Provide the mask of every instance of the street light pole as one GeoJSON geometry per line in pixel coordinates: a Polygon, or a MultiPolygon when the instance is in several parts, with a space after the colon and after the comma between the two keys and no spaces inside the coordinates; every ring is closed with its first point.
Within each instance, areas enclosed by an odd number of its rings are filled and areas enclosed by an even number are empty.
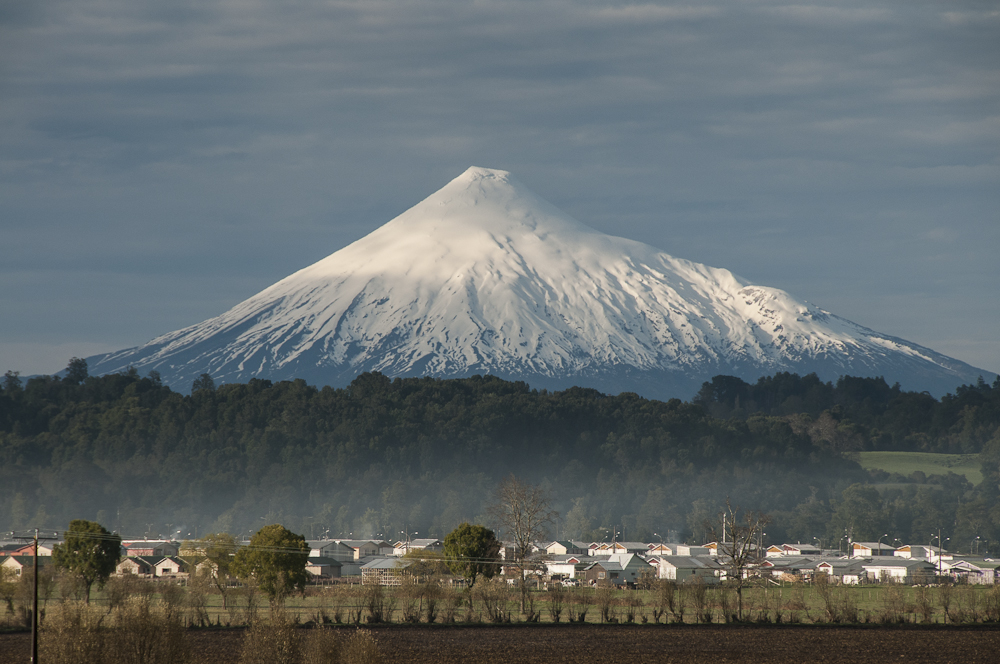
{"type": "MultiPolygon", "coordinates": [[[[946,538],[942,540],[940,527],[936,536],[938,541],[937,564],[938,577],[940,577],[942,572],[943,541],[949,541],[951,538],[946,538]]],[[[935,537],[934,533],[931,533],[931,541],[932,543],[935,537]]],[[[929,542],[929,547],[933,552],[933,550],[929,542]]]]}

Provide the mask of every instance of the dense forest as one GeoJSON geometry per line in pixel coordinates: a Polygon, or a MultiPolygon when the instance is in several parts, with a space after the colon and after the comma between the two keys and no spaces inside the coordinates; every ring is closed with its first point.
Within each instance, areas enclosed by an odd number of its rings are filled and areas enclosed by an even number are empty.
{"type": "Polygon", "coordinates": [[[317,388],[300,381],[216,385],[205,375],[186,397],[162,385],[155,372],[88,377],[84,361],[74,359],[64,377],[42,376],[24,381],[8,371],[0,397],[0,531],[35,526],[61,529],[72,518],[94,519],[128,537],[226,532],[246,534],[275,521],[307,535],[399,538],[400,532],[441,537],[462,521],[483,521],[497,479],[512,473],[546,488],[561,516],[551,536],[588,539],[705,540],[724,500],[771,513],[768,541],[820,541],[835,548],[846,530],[855,540],[873,540],[886,533],[905,542],[923,543],[940,527],[959,550],[979,536],[981,547],[1000,540],[1000,382],[961,387],[941,400],[888,385],[881,379],[844,377],[832,385],[815,377],[780,374],[751,383],[718,375],[689,402],[648,400],[627,392],[613,397],[582,387],[553,393],[486,376],[457,379],[389,379],[377,373],[361,375],[347,389],[317,388]],[[855,459],[860,450],[912,450],[979,454],[985,479],[977,488],[960,475],[902,477],[863,470],[855,459]]]}

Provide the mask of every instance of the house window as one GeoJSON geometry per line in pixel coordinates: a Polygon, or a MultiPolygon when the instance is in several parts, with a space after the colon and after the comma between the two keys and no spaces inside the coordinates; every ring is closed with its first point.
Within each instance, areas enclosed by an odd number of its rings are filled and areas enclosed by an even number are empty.
{"type": "Polygon", "coordinates": [[[603,579],[606,578],[606,573],[602,571],[598,573],[598,577],[599,579],[603,579]]]}

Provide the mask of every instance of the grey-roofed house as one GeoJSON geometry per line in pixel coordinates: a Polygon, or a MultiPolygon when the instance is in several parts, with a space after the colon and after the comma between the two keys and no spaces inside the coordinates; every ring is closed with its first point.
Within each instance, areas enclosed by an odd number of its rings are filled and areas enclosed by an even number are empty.
{"type": "Polygon", "coordinates": [[[674,580],[680,583],[692,583],[700,580],[707,584],[714,585],[719,583],[719,573],[721,566],[716,559],[710,556],[656,556],[650,560],[657,568],[659,578],[674,580]]]}
{"type": "Polygon", "coordinates": [[[587,555],[588,547],[583,543],[564,540],[562,541],[553,541],[544,547],[545,552],[551,555],[587,555]]]}
{"type": "Polygon", "coordinates": [[[401,541],[396,544],[394,548],[394,555],[399,556],[403,556],[411,551],[420,550],[439,552],[443,551],[443,543],[440,539],[430,538],[423,538],[419,539],[414,539],[407,541],[401,541]]]}
{"type": "Polygon", "coordinates": [[[153,566],[153,575],[159,577],[172,577],[174,578],[186,576],[184,561],[175,556],[166,556],[157,561],[153,566]]]}
{"type": "Polygon", "coordinates": [[[556,555],[548,557],[542,561],[546,568],[547,573],[553,578],[573,579],[588,566],[598,560],[591,557],[582,555],[556,555]]]}
{"type": "Polygon", "coordinates": [[[861,559],[839,558],[835,559],[830,559],[821,561],[814,566],[815,573],[824,573],[844,584],[855,585],[862,582],[866,578],[866,574],[861,559]]]}
{"type": "Polygon", "coordinates": [[[912,559],[929,559],[936,555],[935,547],[918,544],[909,544],[895,548],[892,555],[903,558],[912,559]]]}
{"type": "Polygon", "coordinates": [[[961,580],[969,584],[994,585],[998,583],[998,574],[1000,574],[1000,562],[992,559],[973,557],[961,558],[957,557],[941,563],[943,573],[949,575],[957,581],[961,580]]]}
{"type": "Polygon", "coordinates": [[[893,556],[895,555],[895,548],[885,543],[873,542],[852,542],[849,553],[851,557],[893,556]]]}
{"type": "MultiPolygon", "coordinates": [[[[0,566],[13,571],[16,576],[20,576],[25,568],[31,569],[34,564],[34,556],[14,555],[6,556],[1,559],[0,566]]],[[[38,564],[40,568],[44,567],[51,564],[52,558],[49,556],[38,556],[38,564]]]]}
{"type": "Polygon", "coordinates": [[[596,584],[606,580],[616,585],[634,584],[646,573],[655,573],[655,568],[638,555],[630,553],[610,554],[607,559],[602,559],[587,566],[577,573],[589,582],[596,584]]]}
{"type": "Polygon", "coordinates": [[[795,556],[785,555],[765,559],[760,566],[761,571],[768,573],[774,578],[789,580],[805,576],[811,576],[818,560],[818,556],[795,556]]]}
{"type": "Polygon", "coordinates": [[[616,562],[612,562],[606,559],[602,559],[588,565],[579,572],[579,576],[584,580],[591,585],[602,585],[606,583],[610,583],[616,585],[624,585],[624,581],[620,564],[616,562]]]}
{"type": "Polygon", "coordinates": [[[883,556],[862,561],[862,566],[867,576],[869,581],[892,581],[909,584],[918,583],[925,583],[933,580],[937,571],[936,566],[926,560],[904,559],[883,556]]]}
{"type": "MultiPolygon", "coordinates": [[[[822,550],[817,546],[805,544],[790,544],[786,543],[779,545],[773,545],[767,548],[765,553],[766,557],[799,556],[822,556],[822,550]]],[[[888,552],[892,548],[884,547],[888,552]]]]}
{"type": "Polygon", "coordinates": [[[163,556],[130,556],[120,560],[116,567],[116,575],[132,574],[141,577],[150,577],[155,575],[154,570],[154,566],[163,556]]]}
{"type": "Polygon", "coordinates": [[[313,577],[321,579],[337,578],[341,577],[342,563],[334,558],[324,557],[314,557],[310,556],[307,560],[305,571],[313,577]]]}

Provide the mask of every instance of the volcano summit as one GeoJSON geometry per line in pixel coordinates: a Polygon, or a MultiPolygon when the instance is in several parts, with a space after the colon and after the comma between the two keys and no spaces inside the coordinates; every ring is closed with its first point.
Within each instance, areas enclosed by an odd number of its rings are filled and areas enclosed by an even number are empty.
{"type": "Polygon", "coordinates": [[[87,359],[93,374],[157,369],[166,383],[185,391],[202,372],[222,382],[243,382],[255,377],[276,380],[302,378],[313,384],[342,386],[364,371],[379,371],[389,376],[461,377],[479,373],[526,381],[535,387],[558,388],[581,385],[607,392],[634,391],[652,398],[691,397],[703,381],[721,373],[752,379],[779,371],[816,372],[826,381],[840,375],[881,376],[906,388],[942,394],[987,373],[912,343],[876,332],[793,298],[782,290],[749,284],[729,271],[675,258],[649,245],[600,233],[567,216],[503,171],[472,167],[436,193],[367,236],[280,281],[219,316],[157,338],[142,346],[87,359]]]}

